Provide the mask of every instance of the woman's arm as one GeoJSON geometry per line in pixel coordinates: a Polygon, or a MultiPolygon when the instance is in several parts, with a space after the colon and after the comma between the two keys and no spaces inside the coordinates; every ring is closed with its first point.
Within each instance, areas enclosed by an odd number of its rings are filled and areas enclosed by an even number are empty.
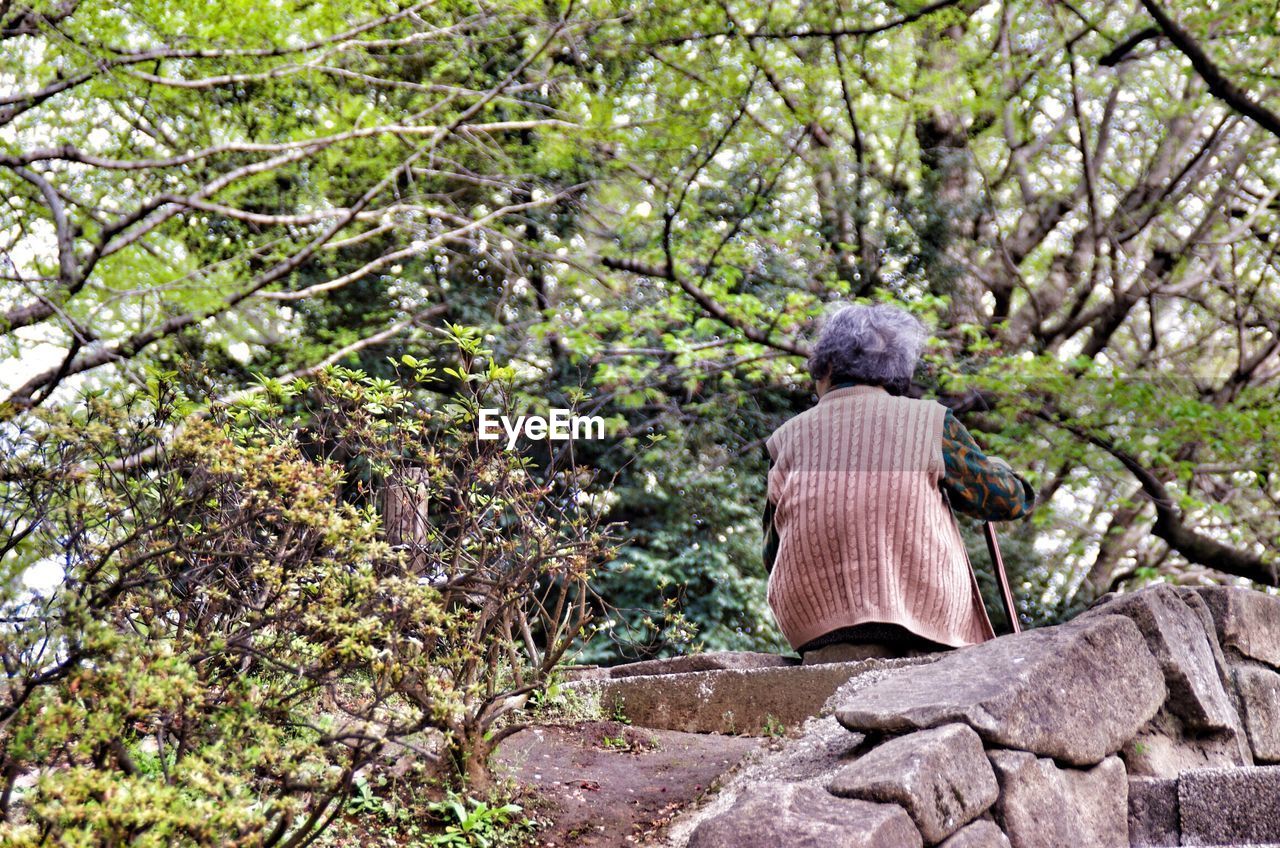
{"type": "Polygon", "coordinates": [[[986,456],[967,430],[948,409],[945,418],[942,443],[945,471],[941,486],[947,494],[955,510],[985,520],[1007,520],[1020,518],[1030,513],[1035,503],[1035,492],[1027,481],[1015,473],[1009,465],[998,458],[986,456]]]}

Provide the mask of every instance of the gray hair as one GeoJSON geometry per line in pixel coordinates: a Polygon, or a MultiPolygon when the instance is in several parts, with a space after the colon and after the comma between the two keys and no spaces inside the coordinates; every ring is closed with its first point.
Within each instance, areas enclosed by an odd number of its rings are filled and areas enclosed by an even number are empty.
{"type": "Polygon", "coordinates": [[[904,394],[911,382],[928,330],[918,319],[901,308],[884,304],[872,306],[847,305],[836,309],[826,320],[808,362],[810,373],[816,381],[828,376],[832,383],[850,382],[882,386],[894,394],[904,394]]]}

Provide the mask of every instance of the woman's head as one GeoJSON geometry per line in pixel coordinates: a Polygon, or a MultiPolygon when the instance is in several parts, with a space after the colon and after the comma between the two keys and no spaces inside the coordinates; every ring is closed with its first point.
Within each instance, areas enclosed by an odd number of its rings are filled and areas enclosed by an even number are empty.
{"type": "Polygon", "coordinates": [[[927,335],[926,327],[916,318],[901,308],[887,305],[865,306],[850,305],[836,309],[826,320],[809,359],[809,370],[815,381],[828,380],[830,384],[849,382],[881,386],[895,394],[904,394],[909,386],[927,335]]]}

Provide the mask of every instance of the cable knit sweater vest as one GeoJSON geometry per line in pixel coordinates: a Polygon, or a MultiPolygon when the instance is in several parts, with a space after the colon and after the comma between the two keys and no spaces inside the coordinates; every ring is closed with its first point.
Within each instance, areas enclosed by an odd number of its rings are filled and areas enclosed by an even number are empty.
{"type": "Polygon", "coordinates": [[[984,641],[994,636],[957,525],[938,485],[943,475],[942,434],[946,408],[933,401],[894,397],[881,388],[861,385],[827,391],[815,407],[786,422],[766,442],[774,463],[768,477],[768,496],[775,506],[775,526],[779,535],[778,553],[768,586],[768,601],[789,644],[796,648],[839,628],[870,622],[895,623],[936,642],[956,647],[984,641]]]}

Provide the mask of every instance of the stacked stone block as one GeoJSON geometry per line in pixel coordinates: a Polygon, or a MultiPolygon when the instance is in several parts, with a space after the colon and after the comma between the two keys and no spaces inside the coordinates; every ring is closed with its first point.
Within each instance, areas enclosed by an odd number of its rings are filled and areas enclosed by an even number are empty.
{"type": "Polygon", "coordinates": [[[1280,757],[1280,598],[1242,589],[1214,588],[1190,590],[1159,586],[1127,595],[1107,597],[1077,620],[942,655],[931,663],[895,670],[867,685],[854,680],[831,698],[835,717],[811,720],[796,747],[843,752],[837,757],[818,757],[807,771],[793,755],[784,769],[764,769],[726,790],[728,797],[689,834],[689,848],[783,848],[805,845],[1055,848],[1059,846],[1216,845],[1280,842],[1280,768],[1254,768],[1280,757]],[[852,737],[840,747],[840,727],[852,737]]]}

